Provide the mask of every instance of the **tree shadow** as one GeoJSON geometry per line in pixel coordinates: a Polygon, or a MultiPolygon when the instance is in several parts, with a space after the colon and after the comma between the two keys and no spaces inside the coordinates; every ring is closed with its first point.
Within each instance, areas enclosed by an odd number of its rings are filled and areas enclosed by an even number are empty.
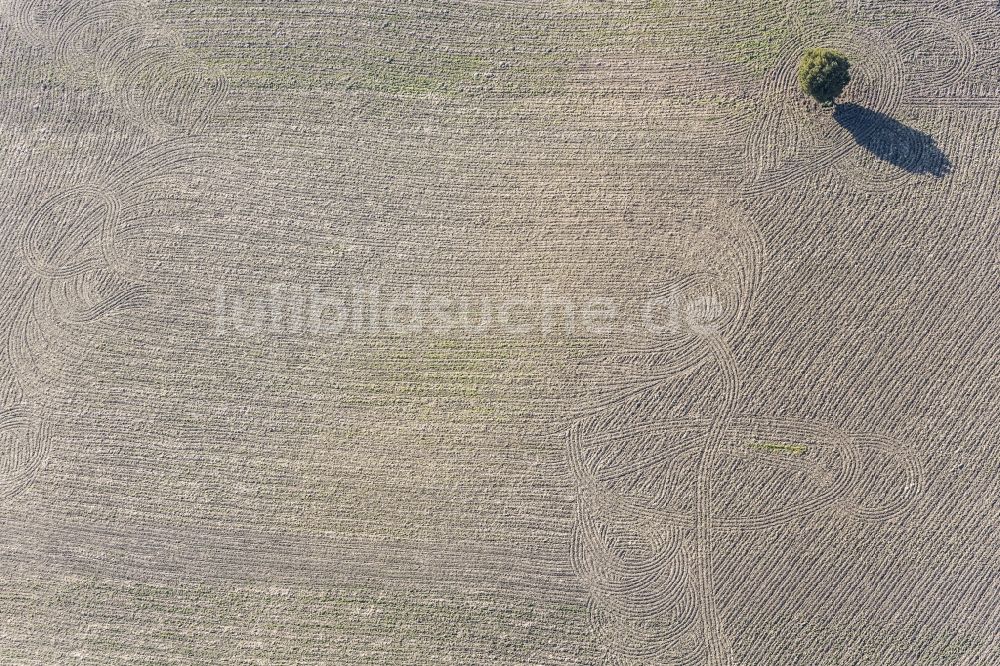
{"type": "Polygon", "coordinates": [[[901,123],[885,114],[853,103],[838,104],[833,113],[834,119],[851,134],[859,145],[865,148],[877,158],[890,163],[915,174],[928,174],[939,179],[952,171],[952,164],[931,136],[901,123]]]}

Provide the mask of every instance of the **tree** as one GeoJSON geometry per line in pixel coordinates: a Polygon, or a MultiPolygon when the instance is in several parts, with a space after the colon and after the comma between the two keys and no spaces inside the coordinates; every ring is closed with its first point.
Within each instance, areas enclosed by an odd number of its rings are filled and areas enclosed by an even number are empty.
{"type": "Polygon", "coordinates": [[[850,80],[850,70],[851,64],[845,55],[832,49],[822,48],[814,48],[806,51],[799,64],[798,73],[798,81],[803,92],[811,96],[823,105],[831,105],[841,93],[850,80]]]}

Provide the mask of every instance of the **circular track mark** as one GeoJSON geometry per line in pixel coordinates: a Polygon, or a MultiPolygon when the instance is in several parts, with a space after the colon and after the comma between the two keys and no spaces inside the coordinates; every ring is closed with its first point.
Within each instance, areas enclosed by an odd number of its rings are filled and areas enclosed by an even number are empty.
{"type": "Polygon", "coordinates": [[[31,484],[47,463],[51,446],[51,438],[46,424],[36,417],[24,406],[17,406],[0,411],[0,499],[9,499],[24,492],[31,484]]]}
{"type": "Polygon", "coordinates": [[[47,278],[67,278],[95,269],[105,262],[104,244],[111,228],[116,225],[121,212],[121,204],[116,196],[94,187],[79,186],[57,194],[38,207],[28,220],[20,241],[21,254],[26,264],[38,275],[47,278]]]}

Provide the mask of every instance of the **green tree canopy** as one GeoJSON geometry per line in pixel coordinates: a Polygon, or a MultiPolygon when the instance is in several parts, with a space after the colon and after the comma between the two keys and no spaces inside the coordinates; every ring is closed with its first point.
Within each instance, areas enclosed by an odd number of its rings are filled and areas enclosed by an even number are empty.
{"type": "Polygon", "coordinates": [[[824,48],[814,48],[806,51],[799,64],[798,73],[798,81],[803,92],[811,96],[822,104],[827,105],[832,104],[850,80],[850,69],[851,65],[845,55],[832,49],[824,48]]]}

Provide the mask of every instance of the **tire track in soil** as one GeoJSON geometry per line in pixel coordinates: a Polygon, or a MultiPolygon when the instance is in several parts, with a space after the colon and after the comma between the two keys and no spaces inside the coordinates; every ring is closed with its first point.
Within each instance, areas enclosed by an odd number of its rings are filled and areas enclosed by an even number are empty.
{"type": "MultiPolygon", "coordinates": [[[[27,195],[21,210],[10,211],[19,256],[28,274],[10,299],[4,319],[3,363],[9,368],[0,405],[0,433],[4,455],[0,460],[0,499],[10,499],[26,491],[45,465],[52,450],[52,432],[48,417],[50,391],[81,372],[99,321],[145,304],[152,291],[138,280],[146,273],[120,246],[121,232],[140,230],[150,187],[165,178],[184,174],[187,167],[202,164],[211,156],[199,138],[226,92],[226,81],[199,66],[177,45],[134,49],[141,40],[159,38],[141,6],[131,2],[68,3],[41,12],[39,3],[29,0],[12,4],[9,22],[16,35],[28,43],[49,52],[59,68],[70,71],[75,62],[87,61],[95,66],[99,89],[110,96],[154,143],[94,180],[64,187],[34,206],[27,195]],[[152,80],[160,82],[155,86],[135,85],[152,80]]],[[[116,131],[113,122],[104,131],[116,131]]]]}
{"type": "MultiPolygon", "coordinates": [[[[776,529],[803,517],[832,509],[867,520],[886,520],[904,511],[906,505],[925,485],[920,463],[899,444],[874,434],[848,433],[817,423],[740,416],[736,411],[741,392],[738,365],[723,331],[737,331],[752,299],[752,292],[762,275],[763,245],[751,243],[742,255],[747,263],[733,279],[739,294],[726,302],[726,308],[684,322],[685,332],[700,349],[671,372],[653,376],[624,396],[620,389],[610,389],[585,416],[577,417],[567,434],[567,459],[576,481],[578,494],[570,557],[577,575],[590,594],[591,619],[595,632],[608,647],[605,664],[624,664],[653,659],[670,664],[736,665],[736,654],[723,626],[716,590],[714,535],[776,529]],[[718,516],[715,503],[719,462],[728,458],[747,459],[747,447],[739,442],[755,439],[801,442],[808,449],[836,454],[836,470],[810,457],[784,459],[772,465],[775,469],[802,470],[817,483],[817,491],[791,506],[754,515],[718,516]],[[711,418],[698,417],[637,421],[635,416],[619,421],[645,403],[649,407],[659,399],[655,388],[688,372],[710,368],[718,384],[711,418]],[[865,456],[892,462],[903,474],[888,504],[864,504],[864,497],[876,494],[881,477],[866,474],[865,456]],[[694,478],[694,506],[681,507],[661,489],[642,493],[641,477],[652,472],[678,483],[687,475],[694,478]],[[700,629],[692,634],[691,618],[700,618],[700,629]]],[[[726,290],[710,289],[704,277],[689,276],[678,281],[716,295],[726,290]]],[[[752,230],[745,237],[760,238],[752,230]]]]}

